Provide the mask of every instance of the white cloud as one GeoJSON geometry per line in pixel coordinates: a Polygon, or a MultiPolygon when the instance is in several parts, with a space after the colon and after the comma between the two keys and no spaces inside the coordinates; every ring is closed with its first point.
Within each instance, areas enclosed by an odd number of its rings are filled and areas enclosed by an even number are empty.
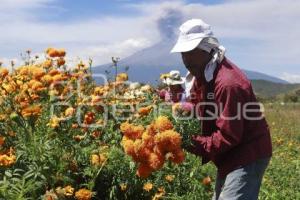
{"type": "Polygon", "coordinates": [[[300,74],[294,74],[286,73],[287,72],[283,73],[282,77],[281,77],[282,79],[287,81],[291,83],[300,83],[300,74]]]}

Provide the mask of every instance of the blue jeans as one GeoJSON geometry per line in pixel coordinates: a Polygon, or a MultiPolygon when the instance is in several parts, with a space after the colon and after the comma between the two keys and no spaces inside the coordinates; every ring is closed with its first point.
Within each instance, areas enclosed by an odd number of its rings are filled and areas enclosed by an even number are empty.
{"type": "Polygon", "coordinates": [[[212,200],[257,200],[264,172],[271,158],[266,158],[264,159],[259,159],[249,165],[243,166],[231,172],[223,179],[217,178],[215,188],[215,192],[212,200]]]}

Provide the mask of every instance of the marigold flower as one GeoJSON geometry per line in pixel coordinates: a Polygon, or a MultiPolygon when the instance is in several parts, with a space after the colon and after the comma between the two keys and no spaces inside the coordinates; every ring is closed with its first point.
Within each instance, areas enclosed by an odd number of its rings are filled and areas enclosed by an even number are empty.
{"type": "Polygon", "coordinates": [[[135,140],[136,139],[141,138],[142,134],[144,131],[144,127],[142,125],[136,126],[127,122],[123,123],[122,123],[120,127],[121,132],[126,136],[131,139],[135,140]]]}
{"type": "Polygon", "coordinates": [[[159,149],[160,149],[164,152],[170,152],[174,151],[178,149],[180,149],[182,141],[181,138],[180,134],[175,131],[171,130],[167,130],[163,132],[156,135],[155,137],[155,141],[159,149]]]}
{"type": "Polygon", "coordinates": [[[15,163],[16,161],[16,157],[17,156],[13,155],[13,151],[11,147],[9,151],[10,152],[8,152],[4,154],[0,154],[0,166],[9,167],[15,163]]]}
{"type": "Polygon", "coordinates": [[[69,197],[73,196],[74,192],[74,188],[69,185],[63,188],[64,190],[64,195],[68,197],[69,197]]]}
{"type": "Polygon", "coordinates": [[[75,193],[75,198],[78,200],[90,200],[92,197],[92,192],[90,190],[86,189],[81,189],[75,193]]]}
{"type": "Polygon", "coordinates": [[[166,181],[169,182],[173,182],[173,181],[175,177],[175,175],[166,175],[165,178],[166,181]]]}
{"type": "Polygon", "coordinates": [[[123,183],[120,184],[121,191],[126,191],[127,189],[127,184],[123,183]]]}
{"type": "Polygon", "coordinates": [[[61,66],[65,64],[65,59],[63,58],[59,58],[57,61],[57,65],[60,66],[61,66]]]}
{"type": "Polygon", "coordinates": [[[116,78],[116,82],[123,82],[128,80],[128,74],[124,73],[119,73],[121,74],[118,74],[116,78]]]}
{"type": "Polygon", "coordinates": [[[180,164],[184,161],[185,157],[185,155],[182,149],[178,149],[178,150],[172,153],[169,159],[176,164],[180,164]]]}
{"type": "Polygon", "coordinates": [[[161,74],[160,77],[161,81],[162,80],[166,79],[170,77],[170,74],[168,73],[164,73],[166,74],[161,74]]]}
{"type": "Polygon", "coordinates": [[[148,162],[149,166],[154,170],[158,170],[162,168],[164,164],[164,156],[160,155],[162,154],[151,153],[149,157],[148,162]]]}
{"type": "Polygon", "coordinates": [[[3,79],[9,74],[9,73],[8,69],[4,68],[1,67],[0,70],[0,78],[3,79]]]}
{"type": "Polygon", "coordinates": [[[40,105],[31,105],[33,106],[29,106],[23,109],[22,110],[21,112],[22,116],[26,118],[26,117],[37,116],[41,114],[41,111],[42,109],[40,105]]]}
{"type": "Polygon", "coordinates": [[[99,154],[93,154],[91,157],[91,164],[97,166],[102,165],[107,159],[105,155],[101,154],[97,155],[99,154]]]}
{"type": "Polygon", "coordinates": [[[76,108],[70,107],[66,109],[65,112],[65,116],[73,116],[76,110],[74,109],[76,108]]]}
{"type": "Polygon", "coordinates": [[[202,184],[205,185],[210,185],[212,181],[210,177],[208,176],[204,178],[203,177],[202,184]]]}
{"type": "Polygon", "coordinates": [[[58,74],[60,74],[60,70],[59,72],[57,69],[53,69],[51,70],[47,73],[51,76],[54,76],[58,74]]]}
{"type": "Polygon", "coordinates": [[[61,120],[62,119],[56,116],[52,116],[54,117],[51,117],[50,121],[47,125],[51,127],[52,128],[57,128],[58,127],[61,120]]]}
{"type": "Polygon", "coordinates": [[[122,138],[121,145],[123,146],[125,153],[131,156],[134,156],[135,154],[134,145],[134,141],[125,136],[122,138]]]}
{"type": "Polygon", "coordinates": [[[47,60],[43,62],[42,66],[47,69],[51,67],[52,67],[53,64],[51,59],[47,59],[47,60]]]}
{"type": "Polygon", "coordinates": [[[140,164],[137,171],[137,175],[142,178],[146,178],[151,174],[153,170],[149,166],[144,164],[140,164]]]}
{"type": "Polygon", "coordinates": [[[4,146],[3,145],[5,142],[5,137],[0,136],[0,146],[4,146]]]}
{"type": "Polygon", "coordinates": [[[156,129],[160,132],[162,132],[168,130],[173,129],[173,125],[171,121],[165,116],[160,116],[155,120],[155,124],[154,125],[156,129]]]}
{"type": "Polygon", "coordinates": [[[92,124],[95,118],[95,113],[91,112],[87,112],[84,117],[84,123],[87,124],[92,124]]]}
{"type": "Polygon", "coordinates": [[[144,190],[148,192],[151,190],[152,190],[153,186],[153,184],[149,182],[148,182],[144,184],[143,189],[144,190]]]}
{"type": "Polygon", "coordinates": [[[150,105],[151,106],[147,106],[145,107],[139,108],[138,113],[140,116],[144,116],[148,115],[151,111],[152,110],[152,106],[150,105]]]}

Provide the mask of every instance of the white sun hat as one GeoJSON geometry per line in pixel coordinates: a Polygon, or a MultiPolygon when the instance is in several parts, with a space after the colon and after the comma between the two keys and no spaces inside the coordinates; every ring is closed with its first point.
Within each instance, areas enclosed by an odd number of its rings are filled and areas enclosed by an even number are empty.
{"type": "Polygon", "coordinates": [[[169,75],[166,79],[165,78],[162,82],[168,85],[173,85],[184,84],[185,82],[185,78],[183,77],[181,77],[180,72],[176,70],[171,70],[173,71],[170,71],[169,75]]]}
{"type": "Polygon", "coordinates": [[[213,33],[211,29],[210,25],[206,24],[203,20],[199,19],[191,19],[182,24],[179,29],[180,31],[179,37],[177,42],[171,51],[171,53],[180,52],[187,52],[192,50],[196,48],[204,38],[211,37],[213,37],[213,33]]]}

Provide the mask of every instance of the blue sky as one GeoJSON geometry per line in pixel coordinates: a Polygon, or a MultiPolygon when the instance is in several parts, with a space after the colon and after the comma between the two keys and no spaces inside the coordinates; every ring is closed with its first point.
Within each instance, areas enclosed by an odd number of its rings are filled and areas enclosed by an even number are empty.
{"type": "Polygon", "coordinates": [[[109,62],[111,56],[118,56],[123,58],[152,45],[161,40],[161,34],[157,27],[157,20],[165,16],[168,10],[172,9],[181,14],[185,19],[194,18],[201,18],[212,26],[213,31],[227,49],[227,55],[242,68],[261,72],[276,76],[292,82],[300,82],[300,62],[298,58],[300,54],[300,26],[298,22],[300,15],[300,1],[288,0],[284,2],[276,0],[188,0],[75,0],[0,0],[0,24],[1,28],[0,37],[0,60],[6,64],[13,59],[19,62],[19,53],[30,48],[37,54],[41,54],[45,48],[50,46],[63,47],[67,49],[70,62],[80,58],[86,59],[91,56],[97,65],[109,62]]]}

